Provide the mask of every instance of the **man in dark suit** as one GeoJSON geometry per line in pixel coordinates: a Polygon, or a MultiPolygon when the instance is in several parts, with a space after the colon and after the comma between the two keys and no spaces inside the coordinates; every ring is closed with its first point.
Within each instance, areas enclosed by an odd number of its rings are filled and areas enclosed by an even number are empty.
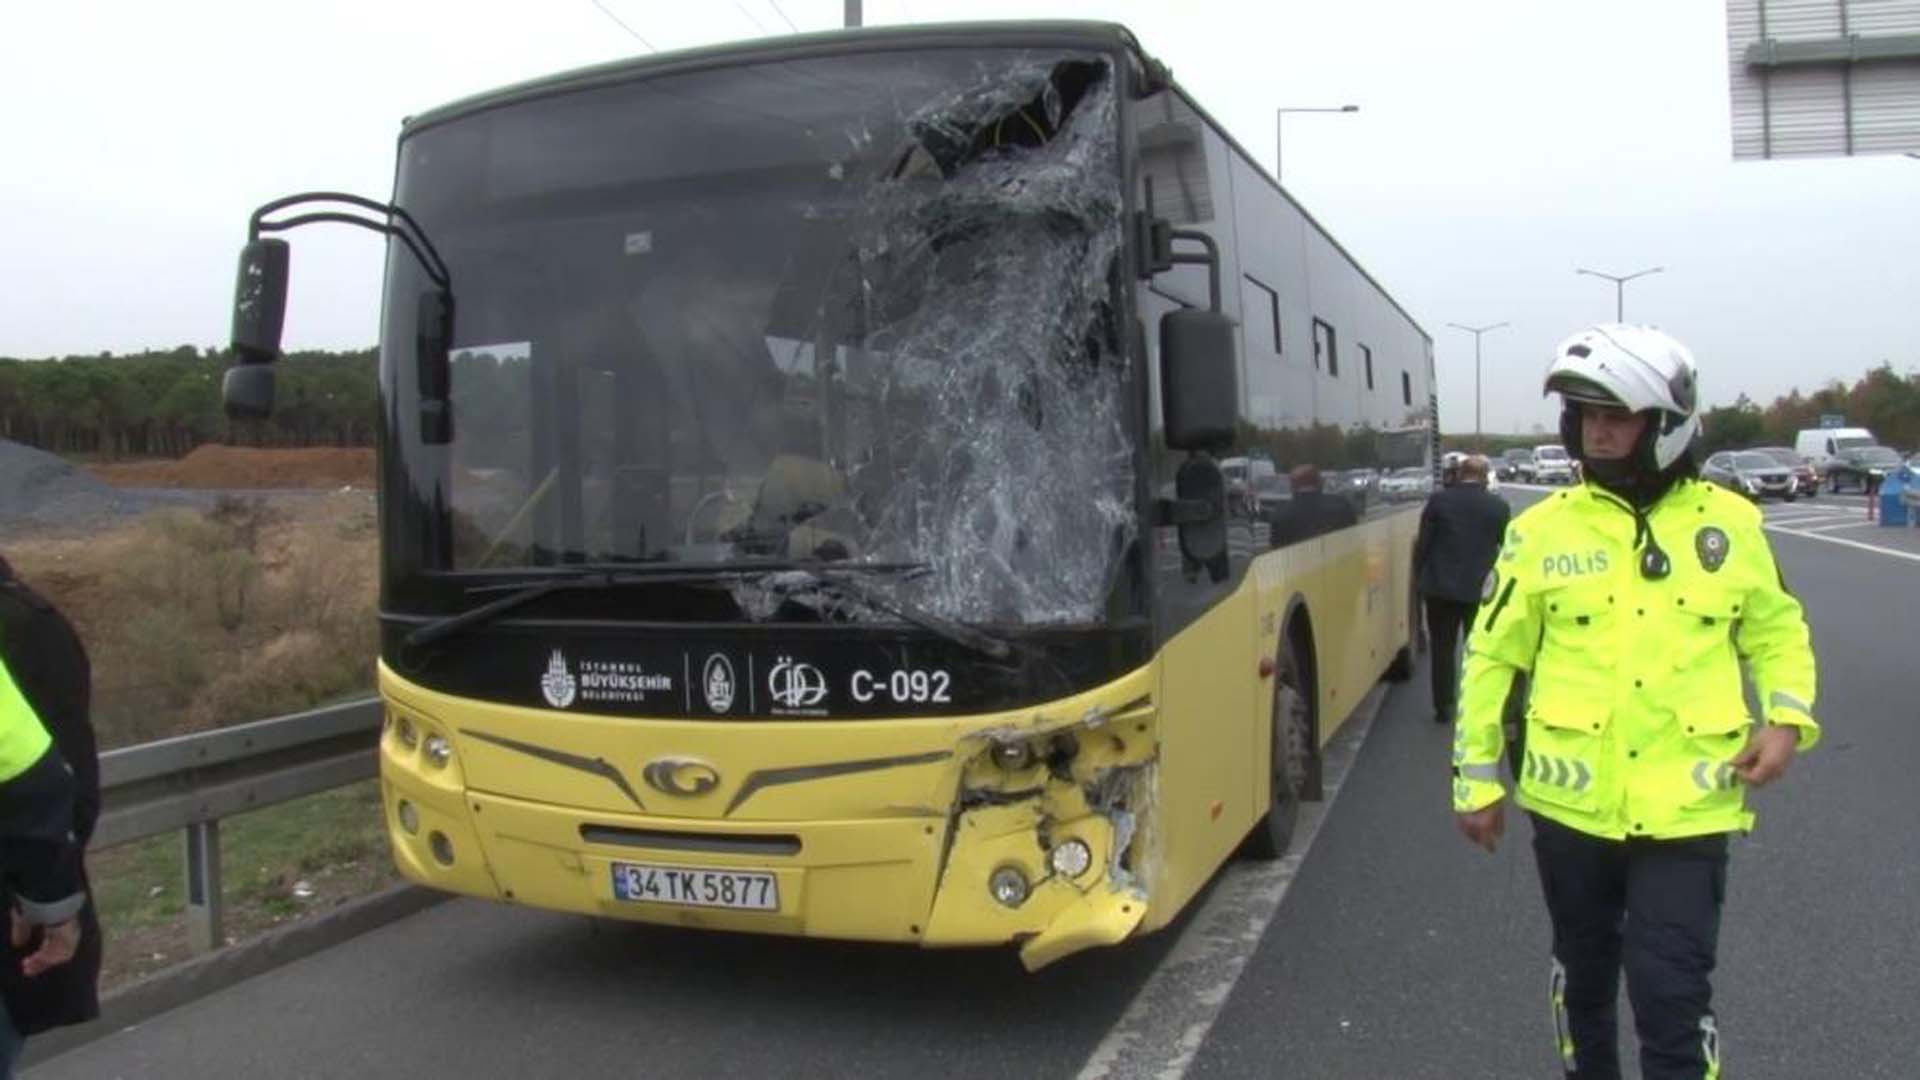
{"type": "Polygon", "coordinates": [[[1268,516],[1271,548],[1278,548],[1319,536],[1357,523],[1357,513],[1349,500],[1324,492],[1322,474],[1316,465],[1296,465],[1289,473],[1290,497],[1268,516]]]}
{"type": "Polygon", "coordinates": [[[1482,590],[1502,544],[1511,511],[1507,503],[1487,490],[1488,459],[1475,454],[1458,465],[1458,482],[1430,496],[1423,510],[1414,552],[1415,579],[1424,601],[1432,652],[1432,690],[1436,723],[1451,721],[1458,679],[1457,646],[1482,597],[1482,590]]]}

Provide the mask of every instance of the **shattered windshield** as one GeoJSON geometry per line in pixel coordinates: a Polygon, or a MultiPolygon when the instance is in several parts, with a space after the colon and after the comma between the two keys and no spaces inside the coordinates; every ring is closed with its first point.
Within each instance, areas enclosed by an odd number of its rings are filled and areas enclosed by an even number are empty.
{"type": "MultiPolygon", "coordinates": [[[[557,565],[768,561],[925,563],[926,572],[886,583],[889,594],[941,617],[979,623],[1071,623],[1097,620],[1136,532],[1127,385],[1118,307],[1121,198],[1112,71],[1104,57],[1022,51],[935,50],[860,54],[726,67],[548,96],[462,116],[412,134],[403,142],[397,200],[419,219],[450,267],[456,305],[451,446],[420,446],[413,370],[390,359],[384,368],[408,484],[424,515],[446,514],[447,554],[415,570],[492,572],[557,565]]],[[[405,259],[390,262],[387,341],[407,341],[422,282],[405,259]]]]}

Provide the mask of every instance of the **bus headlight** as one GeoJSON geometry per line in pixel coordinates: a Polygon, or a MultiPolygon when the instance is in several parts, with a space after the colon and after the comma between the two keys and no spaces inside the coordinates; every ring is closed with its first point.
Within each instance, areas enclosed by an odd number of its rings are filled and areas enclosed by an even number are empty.
{"type": "Polygon", "coordinates": [[[410,835],[417,835],[420,822],[417,808],[410,802],[403,799],[398,802],[397,815],[399,823],[404,831],[410,835]]]}
{"type": "Polygon", "coordinates": [[[395,727],[396,737],[402,746],[408,749],[412,749],[418,745],[418,734],[414,724],[411,719],[403,715],[398,717],[395,727]]]}
{"type": "Polygon", "coordinates": [[[433,734],[426,737],[423,746],[423,753],[428,762],[435,767],[444,768],[451,759],[451,744],[447,738],[438,734],[433,734]]]}

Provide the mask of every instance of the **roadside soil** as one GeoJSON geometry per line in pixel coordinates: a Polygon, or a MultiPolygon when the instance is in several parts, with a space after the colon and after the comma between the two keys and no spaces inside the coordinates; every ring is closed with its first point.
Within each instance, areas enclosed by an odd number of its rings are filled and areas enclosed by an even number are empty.
{"type": "Polygon", "coordinates": [[[179,459],[95,464],[87,468],[95,477],[113,486],[125,488],[175,488],[234,490],[287,489],[372,488],[375,482],[375,456],[372,448],[253,448],[206,444],[179,459]]]}

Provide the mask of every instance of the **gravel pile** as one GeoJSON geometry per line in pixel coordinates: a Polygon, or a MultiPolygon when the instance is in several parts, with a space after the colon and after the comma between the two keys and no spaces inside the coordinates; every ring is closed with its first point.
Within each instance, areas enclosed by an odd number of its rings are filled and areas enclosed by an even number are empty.
{"type": "Polygon", "coordinates": [[[57,456],[7,440],[0,440],[0,536],[8,529],[34,526],[51,527],[82,527],[122,515],[146,511],[160,503],[151,494],[122,491],[105,484],[57,456]]]}

